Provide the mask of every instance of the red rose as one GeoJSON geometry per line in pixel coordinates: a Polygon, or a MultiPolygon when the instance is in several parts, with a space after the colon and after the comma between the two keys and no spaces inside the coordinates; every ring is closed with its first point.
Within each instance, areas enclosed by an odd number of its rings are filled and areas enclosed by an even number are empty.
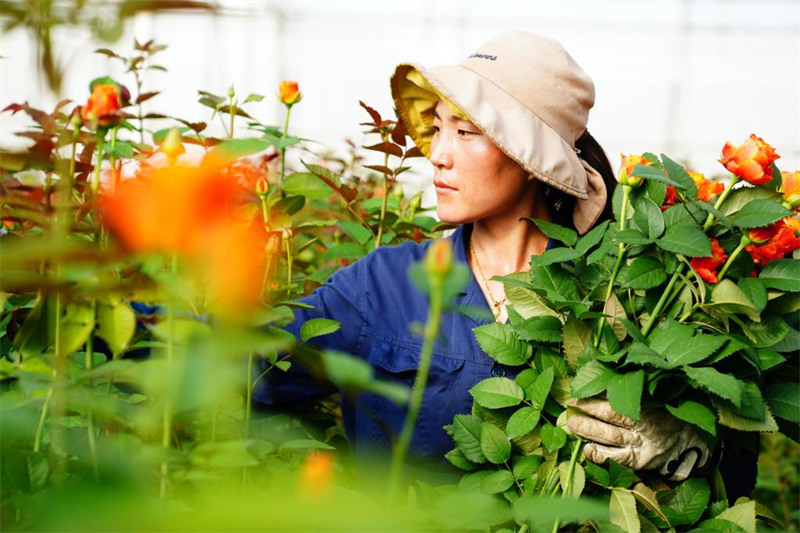
{"type": "Polygon", "coordinates": [[[718,281],[717,268],[725,263],[728,257],[723,248],[718,243],[716,239],[710,238],[712,253],[710,257],[700,257],[692,258],[690,262],[692,267],[702,279],[709,283],[715,283],[718,281]]]}
{"type": "Polygon", "coordinates": [[[772,179],[773,175],[772,165],[774,161],[780,157],[771,146],[752,133],[750,137],[739,147],[734,147],[730,142],[726,142],[722,152],[722,157],[719,161],[732,173],[742,179],[754,185],[766,183],[772,179]]]}

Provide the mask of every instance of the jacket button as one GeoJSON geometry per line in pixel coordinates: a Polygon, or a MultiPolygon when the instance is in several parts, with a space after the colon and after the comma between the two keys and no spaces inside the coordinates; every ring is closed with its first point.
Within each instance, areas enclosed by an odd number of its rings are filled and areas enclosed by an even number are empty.
{"type": "Polygon", "coordinates": [[[492,370],[492,376],[495,377],[505,377],[506,373],[505,369],[503,367],[499,366],[494,366],[492,370]]]}

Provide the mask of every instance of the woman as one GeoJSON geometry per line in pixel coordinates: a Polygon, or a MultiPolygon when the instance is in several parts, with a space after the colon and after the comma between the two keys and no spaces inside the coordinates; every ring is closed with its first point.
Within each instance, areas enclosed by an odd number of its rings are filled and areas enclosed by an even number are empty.
{"type": "MultiPolygon", "coordinates": [[[[558,42],[529,33],[509,32],[492,39],[460,64],[429,69],[410,64],[399,64],[390,83],[398,114],[415,143],[433,164],[439,218],[460,225],[451,236],[455,259],[468,265],[473,274],[467,287],[456,297],[455,306],[489,308],[497,321],[507,320],[507,302],[502,284],[490,278],[528,269],[529,259],[553,245],[527,217],[549,220],[575,228],[581,234],[611,215],[610,200],[615,181],[606,156],[585,128],[594,99],[593,83],[558,42]]],[[[408,282],[407,267],[421,260],[429,244],[405,243],[395,247],[382,247],[332,276],[328,283],[301,301],[316,308],[296,311],[296,321],[286,328],[297,336],[304,321],[321,316],[341,321],[341,330],[318,339],[325,348],[347,352],[369,361],[378,378],[411,384],[418,365],[422,341],[408,326],[426,321],[427,299],[408,282]]],[[[455,414],[471,412],[472,399],[468,390],[480,380],[493,376],[514,375],[518,370],[495,363],[479,347],[471,330],[487,321],[468,312],[445,314],[410,452],[411,464],[445,463],[443,456],[454,446],[442,427],[451,423],[455,414]]],[[[581,413],[571,418],[570,429],[591,441],[585,448],[586,457],[601,463],[609,456],[634,468],[660,469],[663,474],[680,480],[708,460],[708,450],[690,427],[662,413],[645,415],[635,425],[615,414],[605,401],[594,400],[575,405],[581,413]]],[[[374,454],[388,455],[404,421],[405,411],[387,399],[370,394],[343,397],[343,420],[357,463],[374,454]]],[[[288,373],[271,372],[255,393],[255,402],[268,406],[286,404],[335,392],[315,382],[301,367],[294,365],[288,373]]]]}

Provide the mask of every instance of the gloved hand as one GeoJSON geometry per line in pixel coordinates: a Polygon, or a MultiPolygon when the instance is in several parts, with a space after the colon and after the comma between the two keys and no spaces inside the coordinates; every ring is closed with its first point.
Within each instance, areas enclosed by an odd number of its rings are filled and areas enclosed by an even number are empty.
{"type": "Polygon", "coordinates": [[[568,428],[576,435],[590,442],[584,446],[584,454],[590,461],[600,464],[610,458],[632,469],[657,469],[666,478],[679,481],[687,478],[695,466],[704,467],[709,457],[709,448],[690,425],[674,417],[665,410],[656,408],[642,410],[638,422],[615,412],[608,401],[603,399],[570,399],[571,414],[568,419],[568,428]]]}

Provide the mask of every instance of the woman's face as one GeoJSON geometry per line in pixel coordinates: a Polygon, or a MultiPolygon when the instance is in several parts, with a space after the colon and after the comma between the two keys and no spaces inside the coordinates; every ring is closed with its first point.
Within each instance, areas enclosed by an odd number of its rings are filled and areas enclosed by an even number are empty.
{"type": "Polygon", "coordinates": [[[452,114],[446,104],[440,100],[435,109],[434,122],[435,132],[432,139],[430,160],[434,166],[434,181],[437,197],[437,211],[440,219],[446,222],[460,224],[485,219],[506,216],[527,216],[526,212],[533,209],[532,193],[535,187],[527,172],[498,148],[470,122],[462,120],[452,114]]]}

